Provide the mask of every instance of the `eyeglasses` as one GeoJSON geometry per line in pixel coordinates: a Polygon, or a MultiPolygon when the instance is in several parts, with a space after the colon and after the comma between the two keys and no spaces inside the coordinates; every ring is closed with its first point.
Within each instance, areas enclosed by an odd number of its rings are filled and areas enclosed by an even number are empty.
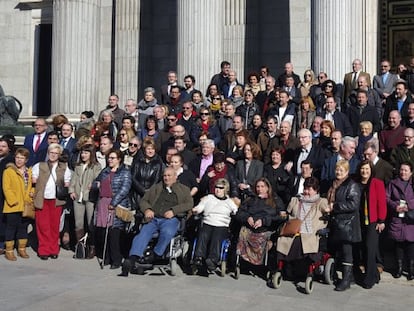
{"type": "Polygon", "coordinates": [[[224,186],[220,186],[216,185],[215,188],[218,189],[225,189],[225,187],[224,186]]]}
{"type": "Polygon", "coordinates": [[[253,94],[245,94],[245,96],[253,96],[253,94]]]}
{"type": "Polygon", "coordinates": [[[129,143],[129,147],[138,147],[138,144],[133,143],[129,143]]]}
{"type": "Polygon", "coordinates": [[[128,134],[124,133],[120,133],[120,136],[126,136],[128,134]]]}
{"type": "Polygon", "coordinates": [[[219,97],[215,97],[212,99],[217,100],[221,100],[221,98],[219,97]]]}
{"type": "Polygon", "coordinates": [[[177,120],[174,118],[167,118],[167,121],[170,122],[174,122],[177,120]]]}
{"type": "Polygon", "coordinates": [[[203,115],[208,116],[210,114],[208,113],[200,113],[200,115],[203,115]]]}
{"type": "Polygon", "coordinates": [[[108,157],[108,161],[109,160],[119,159],[117,157],[108,157]]]}
{"type": "Polygon", "coordinates": [[[404,135],[404,139],[405,138],[411,139],[414,138],[414,136],[412,136],[404,135]]]}
{"type": "Polygon", "coordinates": [[[333,85],[326,85],[326,87],[331,87],[332,89],[333,85]]]}

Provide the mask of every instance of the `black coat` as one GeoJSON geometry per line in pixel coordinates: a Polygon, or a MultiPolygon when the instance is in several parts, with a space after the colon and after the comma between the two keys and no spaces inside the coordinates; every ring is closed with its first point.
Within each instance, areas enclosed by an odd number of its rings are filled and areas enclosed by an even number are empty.
{"type": "Polygon", "coordinates": [[[361,196],[361,190],[360,185],[355,182],[350,178],[348,178],[336,189],[335,196],[335,200],[331,214],[330,228],[331,230],[330,237],[334,240],[345,241],[354,243],[362,240],[361,234],[360,217],[359,213],[361,196]]]}

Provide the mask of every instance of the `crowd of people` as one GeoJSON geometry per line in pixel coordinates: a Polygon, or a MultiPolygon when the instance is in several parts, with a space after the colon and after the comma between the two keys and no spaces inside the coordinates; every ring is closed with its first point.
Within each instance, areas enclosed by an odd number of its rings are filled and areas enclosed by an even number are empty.
{"type": "MultiPolygon", "coordinates": [[[[400,278],[406,270],[408,280],[414,279],[414,191],[413,186],[414,148],[414,62],[392,74],[390,61],[382,60],[379,74],[372,77],[362,70],[362,61],[356,58],[352,64],[353,71],[346,74],[342,84],[329,79],[327,73],[306,69],[302,79],[293,72],[293,65],[287,62],[284,72],[274,78],[266,65],[248,75],[246,84],[240,84],[228,61],[221,62],[221,72],[213,76],[205,93],[195,88],[196,78],[191,75],[185,76],[181,87],[175,72],[168,72],[168,83],[157,92],[153,87],[146,88],[142,100],[127,99],[123,108],[116,93],[109,96],[107,108],[99,112],[83,111],[78,122],[72,123],[63,115],[55,115],[49,125],[42,117],[34,121],[34,132],[25,138],[23,147],[14,148],[14,136],[5,134],[0,140],[1,215],[0,230],[0,251],[10,261],[18,260],[15,254],[27,259],[28,225],[34,225],[38,243],[36,250],[40,260],[57,259],[61,248],[70,250],[88,233],[88,259],[98,256],[113,269],[123,268],[120,275],[127,276],[134,266],[144,267],[161,258],[179,226],[178,215],[187,215],[189,224],[193,216],[202,213],[194,263],[214,271],[219,264],[220,242],[231,234],[235,252],[246,262],[256,266],[262,264],[269,240],[278,260],[293,261],[302,258],[316,260],[320,238],[317,231],[329,227],[329,247],[343,276],[334,289],[341,291],[348,289],[354,277],[366,289],[379,282],[384,263],[383,256],[384,244],[391,239],[395,256],[394,277],[400,278]],[[287,218],[301,219],[302,223],[296,235],[270,238],[287,218]],[[118,206],[136,211],[135,226],[117,215],[118,206]],[[151,258],[143,255],[155,231],[160,233],[151,258]],[[34,221],[26,215],[27,206],[34,206],[34,221]]],[[[189,226],[189,236],[195,238],[194,227],[189,226]]]]}

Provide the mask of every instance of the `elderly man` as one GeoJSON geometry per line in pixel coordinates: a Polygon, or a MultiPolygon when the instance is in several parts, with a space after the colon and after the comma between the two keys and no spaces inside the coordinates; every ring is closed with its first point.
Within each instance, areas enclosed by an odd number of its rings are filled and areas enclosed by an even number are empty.
{"type": "Polygon", "coordinates": [[[108,103],[107,107],[100,112],[98,120],[102,120],[102,115],[106,110],[110,110],[111,111],[114,118],[114,120],[119,130],[122,126],[122,119],[123,117],[126,113],[123,109],[119,108],[119,96],[115,94],[111,94],[108,99],[108,103]]]}
{"type": "Polygon", "coordinates": [[[291,76],[293,77],[294,81],[294,85],[297,86],[301,81],[299,75],[295,74],[293,70],[294,70],[293,65],[292,63],[288,62],[289,63],[285,63],[284,70],[284,72],[278,76],[278,78],[276,82],[276,86],[278,87],[282,87],[285,86],[286,78],[286,77],[291,76]]]}
{"type": "Polygon", "coordinates": [[[342,140],[338,154],[332,156],[324,161],[322,169],[321,178],[321,193],[326,193],[331,186],[335,178],[335,168],[337,161],[343,159],[348,161],[350,166],[350,174],[354,174],[356,172],[359,162],[358,158],[355,154],[356,142],[354,138],[348,136],[344,136],[342,140]]]}
{"type": "Polygon", "coordinates": [[[404,135],[405,127],[401,125],[401,116],[398,110],[394,110],[389,113],[388,120],[386,127],[379,133],[379,146],[380,154],[382,158],[388,161],[392,150],[404,142],[404,135]]]}
{"type": "Polygon", "coordinates": [[[39,156],[41,151],[46,151],[48,147],[47,138],[47,129],[48,127],[45,119],[41,118],[37,118],[34,123],[34,133],[26,136],[24,142],[24,147],[29,150],[30,154],[27,164],[28,167],[32,166],[37,163],[44,160],[39,156]]]}
{"type": "Polygon", "coordinates": [[[368,82],[370,87],[370,83],[371,79],[369,74],[365,72],[361,71],[363,66],[361,59],[354,59],[352,63],[352,72],[346,73],[344,77],[344,98],[343,96],[344,101],[348,98],[352,91],[353,90],[357,88],[357,83],[358,79],[360,76],[364,76],[368,82]]]}
{"type": "Polygon", "coordinates": [[[384,181],[386,186],[393,176],[393,168],[390,163],[378,157],[379,151],[379,144],[378,139],[372,138],[365,144],[363,154],[365,159],[371,161],[374,167],[373,177],[380,179],[384,181]]]}
{"type": "Polygon", "coordinates": [[[177,173],[173,168],[169,167],[164,170],[163,177],[163,181],[152,186],[145,194],[140,202],[140,208],[146,221],[138,235],[134,237],[129,254],[129,258],[124,262],[120,276],[127,276],[132,266],[137,265],[144,269],[151,267],[153,262],[162,258],[171,240],[176,234],[179,227],[179,220],[176,215],[185,213],[193,207],[193,200],[191,196],[189,188],[177,182],[177,173]],[[154,259],[144,257],[144,253],[153,236],[157,231],[159,234],[158,240],[154,248],[154,259]]]}
{"type": "Polygon", "coordinates": [[[390,162],[394,169],[398,172],[400,167],[401,163],[408,161],[414,165],[414,129],[410,128],[406,128],[404,132],[404,142],[391,151],[390,162]]]}
{"type": "Polygon", "coordinates": [[[272,106],[276,104],[277,100],[276,98],[275,85],[276,82],[274,77],[268,75],[265,79],[265,90],[263,91],[259,91],[255,99],[257,104],[258,104],[261,111],[263,117],[267,116],[267,112],[272,106]]]}
{"type": "Polygon", "coordinates": [[[202,143],[201,150],[201,155],[197,157],[189,164],[189,168],[197,178],[197,182],[201,182],[200,181],[207,169],[213,162],[213,154],[215,149],[215,145],[213,140],[212,139],[208,139],[202,143]]]}

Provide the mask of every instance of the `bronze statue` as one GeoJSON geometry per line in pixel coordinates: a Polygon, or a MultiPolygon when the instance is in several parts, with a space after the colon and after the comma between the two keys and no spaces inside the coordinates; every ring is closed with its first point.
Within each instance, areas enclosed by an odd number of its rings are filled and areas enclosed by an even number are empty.
{"type": "Polygon", "coordinates": [[[22,104],[17,98],[13,96],[5,95],[3,89],[0,84],[0,126],[16,126],[18,123],[18,119],[20,114],[22,110],[22,104]]]}

